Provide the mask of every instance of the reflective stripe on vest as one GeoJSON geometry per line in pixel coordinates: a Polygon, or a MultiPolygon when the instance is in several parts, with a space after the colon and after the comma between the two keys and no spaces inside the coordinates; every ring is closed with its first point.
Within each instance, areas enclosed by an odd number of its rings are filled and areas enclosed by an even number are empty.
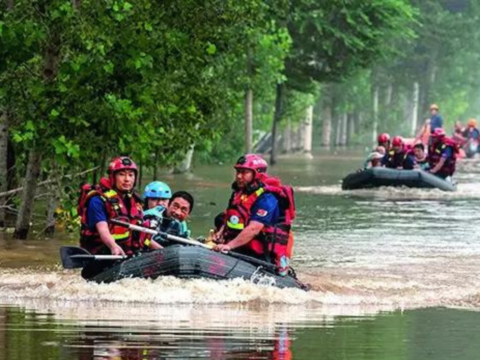
{"type": "Polygon", "coordinates": [[[245,228],[244,224],[234,224],[231,222],[227,220],[227,226],[232,229],[237,230],[243,230],[245,228]]]}
{"type": "Polygon", "coordinates": [[[112,234],[113,239],[118,240],[122,240],[126,239],[130,236],[130,232],[128,230],[123,234],[112,234]]]}
{"type": "Polygon", "coordinates": [[[259,197],[265,192],[265,188],[258,188],[254,193],[249,195],[243,193],[239,196],[234,196],[233,203],[240,215],[243,221],[244,222],[240,222],[235,223],[230,221],[231,219],[229,216],[227,219],[226,224],[228,228],[239,231],[243,230],[249,221],[250,213],[250,208],[259,197]]]}
{"type": "MultiPolygon", "coordinates": [[[[105,189],[105,191],[100,189],[89,192],[88,196],[91,198],[95,196],[99,196],[105,204],[108,219],[109,231],[113,239],[119,244],[128,256],[143,246],[143,238],[137,234],[130,232],[128,228],[122,227],[112,224],[109,220],[116,218],[134,224],[139,224],[143,218],[143,211],[141,205],[140,198],[134,194],[129,195],[124,199],[129,202],[130,206],[126,207],[123,202],[124,200],[116,191],[111,189],[105,189]]],[[[86,213],[87,209],[85,209],[82,219],[81,236],[80,243],[82,247],[94,254],[105,250],[105,246],[96,230],[92,231],[88,226],[88,221],[86,217],[86,213]]]]}

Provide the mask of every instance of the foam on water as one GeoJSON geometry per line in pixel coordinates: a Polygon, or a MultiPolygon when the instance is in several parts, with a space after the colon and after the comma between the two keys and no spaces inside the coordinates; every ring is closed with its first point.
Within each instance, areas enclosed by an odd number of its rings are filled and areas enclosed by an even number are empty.
{"type": "Polygon", "coordinates": [[[314,288],[309,292],[256,285],[244,280],[220,281],[200,279],[188,280],[166,277],[155,280],[127,279],[111,284],[98,284],[85,282],[76,271],[33,269],[0,269],[0,304],[22,305],[34,309],[52,309],[54,313],[74,319],[84,317],[92,322],[104,315],[102,309],[109,308],[106,319],[127,318],[134,320],[150,318],[154,312],[158,318],[181,326],[182,321],[190,322],[199,317],[207,317],[212,324],[246,321],[246,327],[251,319],[257,317],[260,323],[287,322],[303,318],[305,322],[314,314],[322,316],[374,314],[379,311],[437,306],[480,308],[480,243],[475,235],[476,225],[480,220],[477,203],[480,198],[480,187],[475,173],[462,173],[455,177],[459,184],[457,191],[452,193],[435,190],[391,188],[351,191],[342,191],[339,185],[302,187],[298,188],[308,206],[299,208],[295,227],[296,245],[295,263],[300,280],[311,284],[314,288]],[[349,198],[335,199],[339,195],[349,198]],[[314,193],[322,196],[305,196],[314,193]]]}
{"type": "Polygon", "coordinates": [[[423,189],[400,187],[383,187],[370,189],[348,190],[342,190],[340,185],[310,186],[297,187],[295,191],[317,194],[335,196],[348,196],[364,198],[369,198],[379,200],[451,200],[480,199],[480,188],[477,183],[458,183],[456,192],[446,192],[436,189],[423,189]]]}
{"type": "Polygon", "coordinates": [[[449,306],[480,307],[480,279],[476,276],[480,255],[470,258],[450,259],[433,263],[413,264],[376,269],[359,267],[350,269],[339,269],[305,270],[300,272],[300,278],[312,284],[313,290],[309,292],[293,289],[280,289],[273,287],[255,285],[245,280],[219,281],[200,279],[184,280],[171,277],[164,277],[156,280],[134,279],[126,279],[110,284],[101,284],[89,283],[80,278],[78,274],[64,271],[0,270],[0,304],[20,304],[27,301],[57,302],[75,304],[71,306],[98,306],[110,303],[128,303],[139,307],[161,305],[243,305],[262,304],[267,305],[324,308],[354,308],[356,313],[362,313],[366,309],[388,310],[435,306],[449,306]]]}

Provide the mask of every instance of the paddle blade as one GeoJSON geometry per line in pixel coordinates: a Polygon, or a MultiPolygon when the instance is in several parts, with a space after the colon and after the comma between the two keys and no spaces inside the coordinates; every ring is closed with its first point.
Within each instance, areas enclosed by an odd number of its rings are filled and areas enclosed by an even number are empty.
{"type": "Polygon", "coordinates": [[[89,252],[82,248],[73,246],[62,246],[60,249],[60,253],[62,264],[62,266],[66,269],[82,268],[87,264],[95,258],[89,252]],[[75,255],[83,255],[86,257],[75,257],[75,255]]]}

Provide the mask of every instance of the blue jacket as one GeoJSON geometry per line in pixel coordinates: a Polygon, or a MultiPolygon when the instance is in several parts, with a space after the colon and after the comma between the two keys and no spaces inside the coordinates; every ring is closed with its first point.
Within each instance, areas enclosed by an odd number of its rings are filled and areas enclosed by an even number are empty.
{"type": "Polygon", "coordinates": [[[432,135],[436,128],[442,128],[443,126],[443,119],[438,113],[434,115],[433,115],[430,120],[430,130],[432,135]]]}

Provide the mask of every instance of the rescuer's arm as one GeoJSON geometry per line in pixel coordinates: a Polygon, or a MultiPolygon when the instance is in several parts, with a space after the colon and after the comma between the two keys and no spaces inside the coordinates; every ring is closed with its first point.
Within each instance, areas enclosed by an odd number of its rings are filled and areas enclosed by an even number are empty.
{"type": "Polygon", "coordinates": [[[231,241],[226,245],[217,245],[214,250],[221,251],[227,251],[232,250],[236,248],[241,247],[247,244],[262,230],[265,225],[259,222],[255,221],[251,221],[247,227],[243,230],[231,241]]]}
{"type": "Polygon", "coordinates": [[[125,256],[125,252],[123,250],[115,241],[109,230],[108,223],[105,221],[101,221],[96,224],[96,228],[98,232],[102,242],[109,248],[112,253],[112,255],[121,255],[125,256]]]}

